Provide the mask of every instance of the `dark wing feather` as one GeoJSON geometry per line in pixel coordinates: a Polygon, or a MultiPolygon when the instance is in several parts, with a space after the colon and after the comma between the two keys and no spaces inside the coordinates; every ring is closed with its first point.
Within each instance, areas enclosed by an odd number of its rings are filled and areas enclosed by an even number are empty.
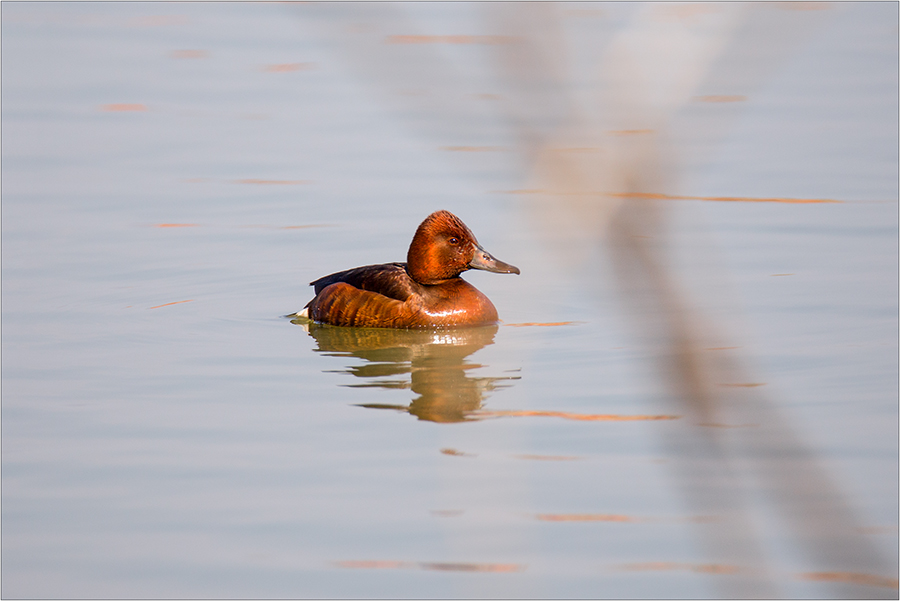
{"type": "Polygon", "coordinates": [[[406,271],[406,264],[401,262],[364,266],[328,275],[321,278],[311,283],[317,295],[326,287],[337,282],[343,282],[360,289],[377,293],[404,302],[416,291],[416,284],[409,276],[406,271]]]}

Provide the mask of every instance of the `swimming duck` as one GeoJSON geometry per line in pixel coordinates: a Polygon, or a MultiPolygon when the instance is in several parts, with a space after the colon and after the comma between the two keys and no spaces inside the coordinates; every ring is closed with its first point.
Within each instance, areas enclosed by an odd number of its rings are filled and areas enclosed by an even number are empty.
{"type": "Polygon", "coordinates": [[[406,261],[359,267],[325,276],[312,282],[316,295],[299,314],[317,322],[340,326],[395,328],[413,328],[487,325],[498,322],[498,314],[490,300],[473,286],[459,277],[461,273],[472,268],[498,273],[520,273],[518,268],[498,260],[482,248],[471,231],[458,217],[442,209],[431,214],[420,224],[409,247],[406,261]]]}

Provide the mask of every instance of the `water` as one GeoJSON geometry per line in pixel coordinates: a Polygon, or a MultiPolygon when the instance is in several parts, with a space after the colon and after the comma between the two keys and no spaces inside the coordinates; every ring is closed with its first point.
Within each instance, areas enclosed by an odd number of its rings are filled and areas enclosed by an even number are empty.
{"type": "MultiPolygon", "coordinates": [[[[377,5],[2,3],[2,597],[708,597],[771,593],[788,597],[897,596],[898,178],[897,5],[872,3],[769,7],[746,18],[715,10],[575,4],[555,7],[570,50],[572,101],[590,107],[592,75],[615,71],[604,42],[628,45],[653,27],[685,24],[707,78],[663,88],[639,115],[586,114],[590,127],[574,128],[566,105],[540,87],[523,87],[519,105],[484,55],[507,42],[446,36],[516,35],[514,22],[468,5],[377,5]],[[312,298],[307,281],[356,265],[401,260],[418,222],[441,207],[460,215],[489,252],[523,269],[520,276],[470,272],[464,276],[492,299],[504,321],[497,327],[454,332],[349,331],[299,325],[283,318],[312,298]],[[537,138],[558,136],[566,157],[609,157],[598,169],[656,166],[663,228],[651,217],[636,226],[698,319],[715,325],[699,355],[739,363],[741,378],[715,381],[723,409],[721,423],[701,425],[658,360],[666,357],[651,293],[621,276],[625,246],[603,246],[604,213],[569,197],[520,192],[560,184],[516,124],[527,123],[537,138]],[[754,45],[763,23],[795,28],[754,45]],[[631,142],[667,130],[651,154],[631,142]],[[757,202],[766,198],[835,200],[839,203],[757,202]],[[734,65],[748,65],[746,81],[729,81],[734,65]],[[424,41],[384,42],[403,35],[445,36],[424,41]],[[577,140],[582,131],[619,132],[577,140]]],[[[604,171],[606,191],[638,193],[604,171]]],[[[602,106],[618,107],[609,87],[602,106]]]]}

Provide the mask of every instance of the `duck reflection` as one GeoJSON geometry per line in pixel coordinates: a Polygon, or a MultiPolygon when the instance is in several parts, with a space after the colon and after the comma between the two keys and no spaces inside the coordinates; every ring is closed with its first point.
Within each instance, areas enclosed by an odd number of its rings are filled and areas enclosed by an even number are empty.
{"type": "Polygon", "coordinates": [[[466,361],[470,355],[492,343],[499,326],[437,330],[404,330],[336,327],[297,319],[291,322],[303,327],[318,343],[317,351],[329,356],[361,358],[366,362],[360,365],[349,365],[339,372],[362,378],[362,382],[344,385],[357,388],[411,389],[415,396],[409,405],[377,404],[362,404],[358,406],[376,409],[390,409],[408,412],[421,420],[444,423],[478,420],[477,414],[489,392],[510,386],[509,382],[520,377],[471,377],[467,372],[485,365],[466,361]]]}

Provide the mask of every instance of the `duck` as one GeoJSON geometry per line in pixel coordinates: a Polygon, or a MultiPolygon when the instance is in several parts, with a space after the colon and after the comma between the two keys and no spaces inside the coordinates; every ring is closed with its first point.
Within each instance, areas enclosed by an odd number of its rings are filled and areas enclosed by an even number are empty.
{"type": "Polygon", "coordinates": [[[482,248],[472,232],[459,217],[446,210],[439,210],[427,216],[417,229],[408,250],[406,262],[396,262],[358,267],[324,276],[310,283],[314,288],[315,296],[303,310],[291,315],[309,318],[317,323],[348,327],[389,328],[435,328],[490,325],[499,322],[497,310],[487,297],[459,275],[472,268],[496,273],[521,274],[518,268],[497,259],[482,248]]]}

